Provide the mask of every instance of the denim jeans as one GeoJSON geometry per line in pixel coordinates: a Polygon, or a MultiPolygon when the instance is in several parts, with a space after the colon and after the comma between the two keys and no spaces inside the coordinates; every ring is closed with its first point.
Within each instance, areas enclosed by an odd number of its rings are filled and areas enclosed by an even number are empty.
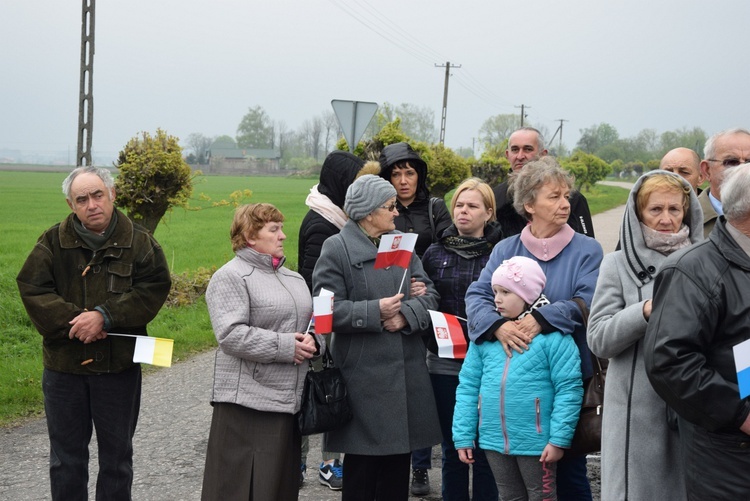
{"type": "MultiPolygon", "coordinates": [[[[452,440],[452,426],[456,391],[459,381],[458,376],[430,374],[435,397],[440,424],[443,437],[442,448],[442,496],[445,501],[469,501],[469,465],[461,462],[452,440]]],[[[498,492],[496,483],[483,449],[474,449],[473,480],[472,491],[474,501],[483,501],[487,500],[498,501],[498,492]]]]}
{"type": "Polygon", "coordinates": [[[96,500],[130,500],[133,477],[132,459],[133,455],[132,439],[135,431],[140,407],[141,385],[141,369],[139,365],[117,374],[77,375],[44,369],[42,381],[46,416],[51,448],[50,457],[50,475],[52,500],[76,501],[88,499],[88,478],[89,446],[94,426],[96,430],[99,459],[99,471],[96,487],[96,500]]]}

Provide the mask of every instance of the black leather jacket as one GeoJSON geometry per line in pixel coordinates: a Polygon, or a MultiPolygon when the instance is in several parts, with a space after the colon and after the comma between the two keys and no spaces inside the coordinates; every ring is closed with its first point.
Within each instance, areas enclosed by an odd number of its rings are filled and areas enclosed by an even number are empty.
{"type": "Polygon", "coordinates": [[[650,380],[657,393],[684,419],[709,431],[722,431],[748,441],[748,436],[740,432],[739,428],[750,412],[750,398],[740,399],[732,347],[750,338],[750,312],[746,294],[750,293],[750,258],[738,245],[728,232],[726,220],[722,216],[707,240],[671,255],[656,278],[653,299],[653,309],[645,337],[644,354],[645,366],[650,380]]]}

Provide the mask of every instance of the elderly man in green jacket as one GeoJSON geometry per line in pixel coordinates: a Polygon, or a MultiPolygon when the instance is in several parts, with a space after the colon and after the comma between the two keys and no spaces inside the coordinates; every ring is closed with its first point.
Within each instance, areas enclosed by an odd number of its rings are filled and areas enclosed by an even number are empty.
{"type": "Polygon", "coordinates": [[[43,232],[17,276],[17,282],[23,303],[31,320],[43,338],[43,391],[50,442],[50,480],[53,500],[88,499],[88,449],[93,427],[96,428],[99,456],[96,499],[131,500],[133,439],[140,407],[141,369],[133,361],[134,337],[108,336],[110,332],[146,336],[146,324],[154,318],[165,301],[171,285],[169,269],[161,247],[145,229],[132,223],[125,215],[114,208],[114,181],[107,170],[88,166],[75,168],[62,183],[63,191],[72,212],[66,219],[43,232]]]}

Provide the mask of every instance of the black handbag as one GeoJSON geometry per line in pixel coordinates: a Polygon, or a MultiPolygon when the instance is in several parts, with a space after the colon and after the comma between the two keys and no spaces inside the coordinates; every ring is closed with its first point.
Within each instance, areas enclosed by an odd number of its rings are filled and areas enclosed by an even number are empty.
{"type": "MultiPolygon", "coordinates": [[[[583,401],[578,421],[570,450],[570,454],[581,455],[601,451],[601,436],[604,405],[604,386],[608,361],[600,359],[592,353],[590,353],[594,373],[592,377],[584,382],[584,388],[583,401]]],[[[584,301],[579,298],[573,298],[581,310],[585,327],[588,323],[589,311],[584,301]]]]}
{"type": "Polygon", "coordinates": [[[353,415],[348,397],[346,385],[341,370],[333,365],[333,361],[327,349],[323,356],[323,369],[316,372],[310,367],[306,376],[303,391],[301,408],[297,416],[298,427],[302,435],[311,435],[335,430],[342,427],[352,419],[353,415]]]}

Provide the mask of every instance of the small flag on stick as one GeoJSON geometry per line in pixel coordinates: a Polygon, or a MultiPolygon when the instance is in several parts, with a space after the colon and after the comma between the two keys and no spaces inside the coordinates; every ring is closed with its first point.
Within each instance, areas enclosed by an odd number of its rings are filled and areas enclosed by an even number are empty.
{"type": "Polygon", "coordinates": [[[428,310],[430,314],[432,322],[434,334],[438,345],[438,356],[442,358],[464,359],[466,355],[468,346],[461,326],[459,322],[459,318],[453,315],[431,310],[428,310]]]}
{"type": "Polygon", "coordinates": [[[738,344],[733,347],[734,357],[737,374],[740,398],[744,398],[750,395],[750,339],[738,344]]]}
{"type": "Polygon", "coordinates": [[[386,234],[382,235],[374,267],[376,269],[397,266],[404,268],[408,268],[418,235],[414,233],[402,233],[398,234],[386,234]]]}
{"type": "Polygon", "coordinates": [[[136,339],[133,360],[134,363],[145,363],[158,366],[167,367],[171,367],[174,340],[170,339],[128,334],[108,333],[109,336],[113,336],[132,337],[136,339]]]}
{"type": "Polygon", "coordinates": [[[333,309],[334,301],[334,293],[324,288],[320,289],[319,296],[313,298],[313,320],[316,334],[328,334],[332,332],[333,309]]]}

